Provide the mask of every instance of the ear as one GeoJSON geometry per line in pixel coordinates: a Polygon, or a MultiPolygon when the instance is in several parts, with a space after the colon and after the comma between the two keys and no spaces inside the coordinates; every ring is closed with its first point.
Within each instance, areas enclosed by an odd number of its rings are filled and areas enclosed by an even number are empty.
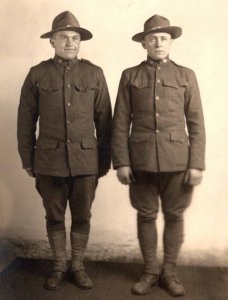
{"type": "Polygon", "coordinates": [[[50,38],[50,43],[53,48],[55,48],[55,46],[53,38],[50,38]]]}
{"type": "Polygon", "coordinates": [[[145,42],[143,39],[141,42],[143,48],[146,49],[145,42]]]}

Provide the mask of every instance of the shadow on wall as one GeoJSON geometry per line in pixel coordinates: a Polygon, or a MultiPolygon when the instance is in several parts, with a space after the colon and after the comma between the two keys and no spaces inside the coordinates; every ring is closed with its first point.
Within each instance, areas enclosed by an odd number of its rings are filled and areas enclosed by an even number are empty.
{"type": "Polygon", "coordinates": [[[43,221],[44,216],[40,217],[42,206],[34,186],[34,179],[28,177],[24,170],[22,168],[17,148],[16,128],[18,100],[11,103],[12,99],[19,98],[19,93],[11,89],[5,97],[1,97],[2,102],[1,105],[1,114],[0,118],[2,124],[1,129],[1,146],[0,153],[1,151],[0,160],[1,165],[0,184],[0,191],[1,195],[0,204],[0,229],[4,235],[20,235],[25,236],[29,235],[34,236],[34,232],[38,238],[41,233],[41,221],[43,221]]]}

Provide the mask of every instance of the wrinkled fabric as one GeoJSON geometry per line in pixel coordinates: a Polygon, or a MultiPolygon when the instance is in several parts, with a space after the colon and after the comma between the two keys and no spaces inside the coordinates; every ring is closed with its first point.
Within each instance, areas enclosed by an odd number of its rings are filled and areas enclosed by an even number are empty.
{"type": "Polygon", "coordinates": [[[189,69],[178,65],[168,59],[156,64],[150,58],[148,60],[135,67],[127,69],[122,73],[115,108],[113,126],[112,148],[113,158],[113,164],[115,169],[121,166],[131,166],[134,170],[138,170],[150,172],[162,172],[183,171],[189,168],[199,169],[201,170],[205,169],[205,136],[204,121],[200,94],[196,78],[194,72],[189,69]]]}
{"type": "Polygon", "coordinates": [[[18,113],[18,147],[24,169],[32,166],[37,174],[66,177],[71,176],[97,174],[101,168],[103,173],[107,172],[110,166],[111,105],[107,86],[102,69],[85,60],[80,60],[76,59],[67,63],[62,59],[55,56],[56,58],[47,60],[32,68],[26,78],[22,88],[18,113]],[[39,128],[36,138],[36,125],[39,120],[39,128]]]}

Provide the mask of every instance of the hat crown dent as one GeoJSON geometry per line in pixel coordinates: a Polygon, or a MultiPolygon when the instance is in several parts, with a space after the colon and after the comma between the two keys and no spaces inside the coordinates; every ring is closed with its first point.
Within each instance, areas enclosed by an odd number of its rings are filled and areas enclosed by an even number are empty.
{"type": "Polygon", "coordinates": [[[57,15],[53,21],[52,26],[52,30],[56,30],[57,28],[70,27],[68,26],[75,27],[80,27],[80,25],[78,21],[74,15],[70,12],[69,11],[65,11],[57,15]]]}
{"type": "Polygon", "coordinates": [[[62,31],[66,30],[66,31],[70,30],[71,31],[75,31],[79,33],[80,33],[81,39],[81,41],[83,41],[91,39],[93,37],[92,33],[88,30],[84,28],[81,27],[78,21],[74,15],[69,11],[64,11],[55,17],[52,23],[52,30],[40,36],[42,38],[51,38],[51,37],[55,32],[62,31]]]}
{"type": "Polygon", "coordinates": [[[152,33],[157,33],[161,32],[168,33],[171,35],[172,39],[175,39],[181,36],[182,32],[182,28],[181,27],[173,26],[170,25],[170,21],[166,18],[158,15],[154,15],[148,19],[144,24],[144,31],[136,34],[132,37],[132,40],[137,42],[141,42],[147,34],[152,33]]]}
{"type": "Polygon", "coordinates": [[[148,19],[144,24],[144,31],[145,31],[158,28],[169,27],[170,25],[170,23],[168,19],[164,17],[158,15],[154,15],[148,19]]]}

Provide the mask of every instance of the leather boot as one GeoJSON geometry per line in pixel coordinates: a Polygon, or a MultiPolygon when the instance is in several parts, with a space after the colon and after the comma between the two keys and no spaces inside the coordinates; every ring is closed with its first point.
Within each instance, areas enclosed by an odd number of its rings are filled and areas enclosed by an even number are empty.
{"type": "Polygon", "coordinates": [[[90,289],[94,287],[93,283],[86,273],[85,268],[83,262],[84,257],[89,235],[87,234],[83,234],[79,233],[71,232],[71,239],[72,259],[71,271],[72,279],[73,283],[79,287],[83,289],[90,289]]]}
{"type": "Polygon", "coordinates": [[[169,295],[174,296],[181,296],[185,294],[185,289],[183,285],[180,281],[177,275],[176,264],[183,240],[184,232],[184,226],[183,219],[173,221],[175,220],[165,220],[165,227],[163,240],[164,242],[164,261],[162,271],[159,282],[160,286],[166,290],[169,295]]]}
{"type": "Polygon", "coordinates": [[[48,230],[48,237],[53,256],[54,260],[54,270],[52,274],[47,278],[44,284],[44,288],[51,290],[55,290],[59,288],[61,284],[65,281],[67,265],[66,264],[66,249],[65,251],[66,243],[66,235],[65,231],[56,231],[49,229],[48,230]]]}
{"type": "Polygon", "coordinates": [[[140,279],[136,283],[132,289],[132,293],[138,295],[143,295],[148,293],[151,291],[152,287],[156,285],[158,281],[158,275],[156,274],[143,274],[140,279]]]}
{"type": "Polygon", "coordinates": [[[64,272],[58,271],[54,271],[46,280],[44,284],[44,288],[50,290],[54,290],[58,289],[65,280],[66,276],[66,273],[64,272]]]}
{"type": "Polygon", "coordinates": [[[171,264],[176,265],[176,264],[181,247],[184,237],[184,225],[183,220],[173,221],[171,221],[165,220],[165,226],[163,238],[164,250],[164,267],[171,264]]]}
{"type": "Polygon", "coordinates": [[[176,265],[174,264],[166,264],[163,268],[163,270],[159,280],[159,285],[166,290],[169,295],[174,296],[182,296],[187,293],[186,292],[185,289],[183,285],[179,279],[177,275],[176,269],[176,265]]]}
{"type": "Polygon", "coordinates": [[[150,292],[152,287],[158,282],[158,275],[159,271],[157,259],[157,231],[156,227],[155,220],[148,219],[144,217],[138,216],[138,235],[139,243],[144,262],[144,270],[142,275],[132,289],[132,293],[140,295],[146,294],[150,292]]]}

